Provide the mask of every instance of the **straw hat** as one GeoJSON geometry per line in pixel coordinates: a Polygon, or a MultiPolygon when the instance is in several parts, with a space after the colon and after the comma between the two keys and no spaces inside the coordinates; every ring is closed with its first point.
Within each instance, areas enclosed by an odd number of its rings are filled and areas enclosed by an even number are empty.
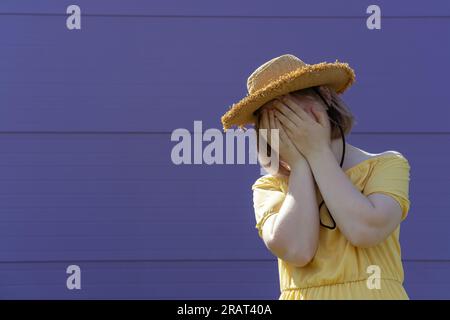
{"type": "Polygon", "coordinates": [[[355,79],[355,74],[352,68],[346,63],[337,62],[331,63],[323,62],[311,65],[305,63],[294,55],[286,54],[267,61],[255,70],[249,77],[247,81],[247,87],[248,93],[246,97],[231,106],[227,112],[221,118],[224,131],[235,125],[241,128],[248,124],[255,123],[256,119],[253,113],[267,102],[278,96],[286,94],[290,92],[315,86],[324,85],[334,89],[337,93],[341,93],[351,86],[355,79]]]}

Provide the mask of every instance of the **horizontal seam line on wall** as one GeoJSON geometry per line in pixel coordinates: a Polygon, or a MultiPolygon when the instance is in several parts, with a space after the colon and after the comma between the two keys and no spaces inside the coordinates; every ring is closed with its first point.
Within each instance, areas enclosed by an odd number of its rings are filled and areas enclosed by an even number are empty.
{"type": "MultiPolygon", "coordinates": [[[[33,134],[44,134],[48,135],[55,134],[80,135],[98,134],[113,135],[127,134],[146,135],[170,135],[173,133],[169,131],[0,131],[0,135],[4,134],[5,135],[12,134],[10,135],[33,134]]],[[[360,131],[358,132],[352,132],[349,136],[354,135],[449,135],[450,131],[434,132],[422,131],[397,131],[399,132],[389,131],[378,132],[372,131],[360,131]]],[[[191,134],[194,134],[193,130],[188,132],[191,134]]],[[[210,128],[220,130],[222,130],[218,128],[210,128]]],[[[223,136],[227,133],[222,132],[223,136]]],[[[201,132],[204,133],[205,131],[201,132]]]]}
{"type": "MultiPolygon", "coordinates": [[[[3,264],[9,264],[50,263],[143,263],[141,262],[150,263],[174,263],[185,262],[192,263],[205,262],[209,262],[213,263],[216,262],[220,263],[225,262],[233,263],[238,262],[277,262],[277,259],[152,259],[154,260],[146,259],[120,259],[90,260],[92,259],[82,260],[72,259],[70,260],[44,260],[46,261],[38,260],[8,261],[0,261],[0,265],[3,264]]],[[[403,262],[408,262],[431,263],[429,262],[445,263],[450,262],[450,259],[402,259],[403,262]]]]}
{"type": "MultiPolygon", "coordinates": [[[[112,17],[135,18],[206,18],[206,19],[210,18],[217,19],[215,18],[238,19],[367,19],[368,15],[354,16],[343,16],[345,15],[337,16],[330,15],[324,16],[320,15],[302,16],[290,16],[288,15],[284,16],[262,15],[258,16],[240,15],[166,15],[144,14],[116,14],[84,13],[82,12],[82,16],[91,17],[112,17]]],[[[449,19],[450,15],[411,15],[399,16],[395,15],[389,16],[383,15],[383,19],[449,19]]],[[[69,16],[65,13],[55,13],[33,12],[0,12],[0,15],[7,16],[69,16]]]]}

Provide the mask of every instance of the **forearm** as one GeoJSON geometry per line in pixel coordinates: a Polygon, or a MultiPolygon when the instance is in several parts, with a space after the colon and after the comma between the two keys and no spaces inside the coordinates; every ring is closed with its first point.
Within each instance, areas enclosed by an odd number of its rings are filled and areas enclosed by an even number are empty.
{"type": "Polygon", "coordinates": [[[296,163],[291,170],[289,181],[288,192],[273,225],[272,234],[272,249],[287,260],[307,263],[314,255],[316,251],[318,243],[319,225],[319,217],[314,179],[312,172],[306,160],[296,163]]]}
{"type": "Polygon", "coordinates": [[[370,226],[370,218],[374,216],[374,207],[368,198],[361,193],[353,184],[346,174],[339,165],[330,148],[325,148],[319,152],[308,156],[308,160],[313,174],[322,196],[328,209],[342,233],[351,241],[356,238],[370,226]]]}

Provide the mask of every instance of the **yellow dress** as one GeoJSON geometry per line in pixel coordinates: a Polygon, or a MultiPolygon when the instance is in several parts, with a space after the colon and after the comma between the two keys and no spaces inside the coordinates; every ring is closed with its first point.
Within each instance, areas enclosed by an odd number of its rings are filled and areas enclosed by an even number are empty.
{"type": "MultiPolygon", "coordinates": [[[[382,242],[375,246],[368,248],[361,248],[353,246],[336,227],[334,231],[320,226],[318,249],[313,259],[305,267],[296,267],[278,258],[278,264],[280,287],[281,294],[278,300],[341,299],[410,299],[403,287],[404,276],[399,239],[400,226],[382,242]]],[[[410,167],[408,161],[402,154],[398,153],[387,153],[367,159],[350,168],[345,172],[354,185],[366,196],[372,193],[382,193],[393,197],[400,205],[402,209],[402,222],[406,217],[410,206],[409,193],[410,167]]],[[[265,175],[256,180],[252,187],[257,230],[260,238],[262,238],[262,226],[269,216],[278,213],[288,189],[288,177],[277,177],[270,175],[265,175]]],[[[332,225],[325,203],[321,208],[320,215],[323,222],[327,225],[332,225]]],[[[319,204],[323,200],[317,188],[319,204]]]]}

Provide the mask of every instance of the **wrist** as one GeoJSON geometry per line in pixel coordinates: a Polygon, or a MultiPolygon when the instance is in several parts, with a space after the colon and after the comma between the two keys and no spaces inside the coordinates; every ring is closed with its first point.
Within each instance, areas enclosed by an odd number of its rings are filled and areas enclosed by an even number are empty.
{"type": "Polygon", "coordinates": [[[306,158],[301,158],[297,160],[292,164],[291,168],[291,171],[297,171],[302,169],[303,168],[308,168],[309,170],[309,164],[306,158]]]}
{"type": "Polygon", "coordinates": [[[334,156],[332,151],[331,146],[327,145],[322,146],[324,147],[317,148],[313,150],[312,150],[306,155],[304,156],[306,157],[308,162],[310,163],[316,160],[329,154],[331,154],[334,156]]]}

